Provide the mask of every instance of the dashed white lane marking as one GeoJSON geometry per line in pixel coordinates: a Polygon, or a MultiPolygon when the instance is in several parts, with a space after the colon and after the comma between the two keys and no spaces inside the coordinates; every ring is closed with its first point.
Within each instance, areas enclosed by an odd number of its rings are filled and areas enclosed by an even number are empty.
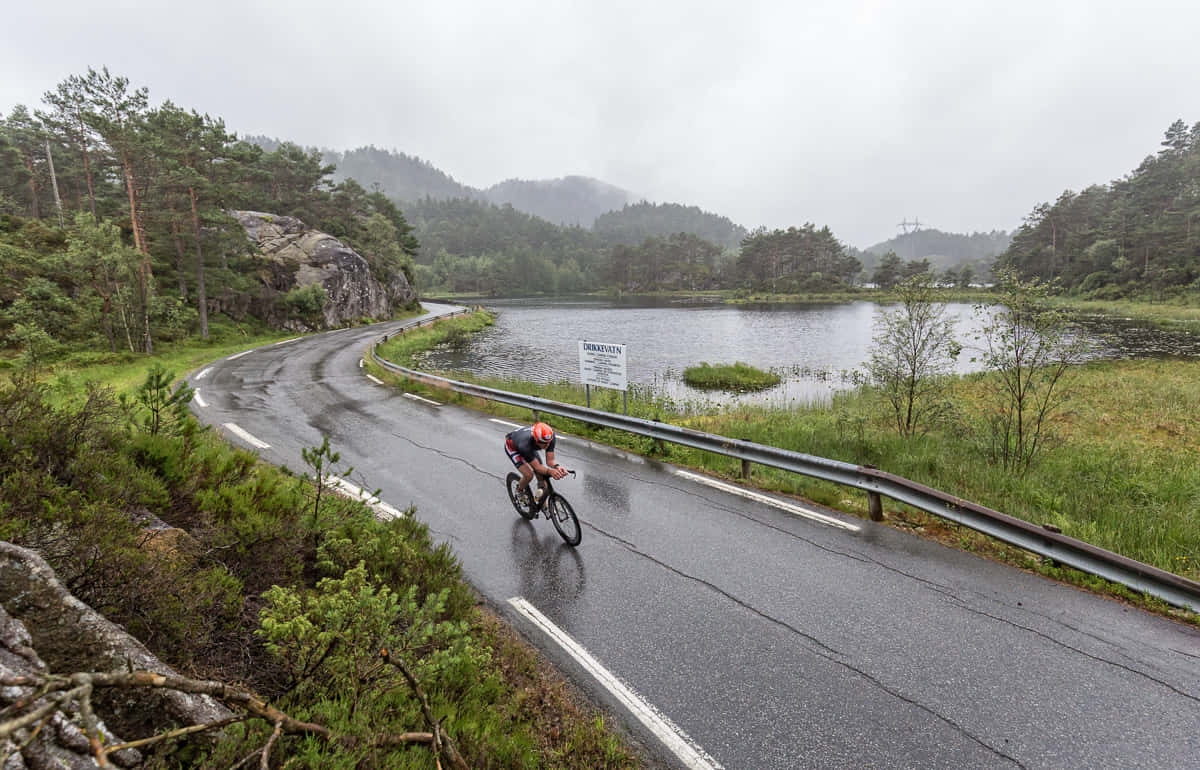
{"type": "Polygon", "coordinates": [[[247,350],[227,357],[226,360],[230,361],[235,360],[254,351],[252,350],[247,350]]]}
{"type": "Polygon", "coordinates": [[[292,338],[275,343],[272,345],[277,346],[286,344],[302,339],[299,337],[295,338],[292,338]]]}
{"type": "Polygon", "coordinates": [[[366,377],[373,382],[379,385],[385,385],[384,381],[370,374],[366,374],[366,377]]]}
{"type": "Polygon", "coordinates": [[[362,358],[360,358],[358,362],[358,366],[360,369],[364,368],[364,362],[362,358]]]}
{"type": "Polygon", "coordinates": [[[443,405],[438,402],[419,396],[415,394],[407,393],[402,394],[408,398],[414,400],[422,401],[422,402],[436,406],[440,406],[443,405]]]}
{"type": "Polygon", "coordinates": [[[688,770],[719,770],[722,766],[710,756],[679,728],[599,663],[590,653],[571,637],[555,625],[523,597],[513,597],[508,600],[509,604],[546,634],[572,657],[619,701],[677,757],[688,770]]]}
{"type": "Polygon", "coordinates": [[[209,374],[213,367],[208,367],[201,371],[196,377],[197,380],[203,379],[209,374]]]}
{"type": "Polygon", "coordinates": [[[224,423],[224,427],[230,432],[239,437],[246,442],[255,447],[261,449],[270,448],[270,445],[258,439],[234,423],[224,423]]]}
{"type": "Polygon", "coordinates": [[[373,509],[378,519],[394,519],[406,515],[399,510],[342,478],[335,476],[329,476],[323,481],[326,485],[338,488],[350,495],[351,497],[364,503],[373,509]]]}
{"type": "Polygon", "coordinates": [[[798,505],[773,498],[766,495],[683,470],[675,470],[676,475],[758,502],[773,506],[788,512],[826,525],[840,528],[855,532],[861,531],[861,527],[802,507],[798,505]]]}
{"type": "Polygon", "coordinates": [[[194,392],[193,398],[199,407],[207,407],[208,405],[202,397],[199,390],[197,388],[194,392]]]}
{"type": "Polygon", "coordinates": [[[504,426],[513,428],[517,428],[521,427],[520,425],[494,418],[489,418],[489,420],[493,422],[504,426]]]}

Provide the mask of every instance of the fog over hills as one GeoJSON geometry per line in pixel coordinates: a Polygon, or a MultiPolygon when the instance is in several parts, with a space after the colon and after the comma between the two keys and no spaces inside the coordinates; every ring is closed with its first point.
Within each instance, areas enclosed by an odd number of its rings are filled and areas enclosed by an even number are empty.
{"type": "Polygon", "coordinates": [[[369,146],[343,152],[325,149],[321,150],[323,160],[338,167],[333,176],[337,182],[351,177],[369,190],[378,185],[383,192],[399,202],[419,200],[426,197],[438,199],[466,198],[514,208],[559,225],[590,228],[600,214],[619,209],[637,199],[633,193],[596,179],[582,176],[569,176],[548,180],[509,179],[482,189],[462,184],[427,161],[394,150],[388,151],[369,146]]]}
{"type": "Polygon", "coordinates": [[[891,239],[870,246],[857,253],[866,270],[873,269],[883,255],[891,251],[905,261],[928,259],[932,267],[938,271],[970,264],[978,269],[993,262],[996,257],[1007,249],[1012,239],[1011,234],[1002,230],[995,230],[985,233],[958,234],[944,232],[935,228],[929,228],[901,234],[891,239]]]}
{"type": "Polygon", "coordinates": [[[582,176],[569,176],[551,180],[528,180],[512,179],[493,185],[482,192],[485,199],[497,205],[509,204],[516,208],[560,225],[577,225],[590,229],[599,215],[621,208],[635,199],[632,193],[602,181],[582,176]]]}
{"type": "MultiPolygon", "coordinates": [[[[395,150],[385,150],[371,145],[345,151],[320,149],[323,162],[335,166],[334,182],[352,178],[368,190],[377,188],[402,205],[427,199],[439,200],[466,199],[501,207],[507,206],[559,226],[584,228],[602,234],[607,242],[636,244],[648,237],[663,237],[676,232],[687,232],[733,250],[748,233],[748,229],[724,216],[681,203],[651,203],[635,193],[589,176],[572,175],[554,179],[508,179],[483,189],[464,184],[426,160],[395,150]]],[[[884,253],[895,251],[903,260],[926,259],[938,270],[970,263],[983,265],[1006,249],[1012,237],[1005,231],[960,235],[931,228],[901,235],[861,250],[850,248],[870,269],[884,253]]],[[[281,141],[261,136],[247,139],[272,151],[281,141]]]]}

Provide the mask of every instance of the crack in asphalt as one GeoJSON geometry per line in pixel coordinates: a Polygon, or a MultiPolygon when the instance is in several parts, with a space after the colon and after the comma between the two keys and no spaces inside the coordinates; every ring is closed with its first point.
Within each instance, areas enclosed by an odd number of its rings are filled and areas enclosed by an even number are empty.
{"type": "Polygon", "coordinates": [[[1171,651],[1189,658],[1200,659],[1200,655],[1199,655],[1172,647],[1168,649],[1172,650],[1171,651]]]}
{"type": "Polygon", "coordinates": [[[468,461],[460,455],[450,453],[431,446],[424,445],[404,435],[392,432],[391,435],[404,441],[411,445],[449,460],[457,462],[483,475],[489,476],[503,482],[503,478],[499,475],[468,461]]]}
{"type": "Polygon", "coordinates": [[[969,612],[1018,628],[1048,641],[1062,648],[1096,661],[1133,674],[1170,690],[1180,696],[1195,701],[1200,701],[1199,697],[1183,690],[1170,683],[1155,677],[1149,674],[1126,665],[1086,651],[1057,639],[1046,633],[1006,618],[1002,618],[964,604],[960,606],[969,612]]]}
{"type": "Polygon", "coordinates": [[[751,613],[808,641],[812,653],[852,672],[882,691],[930,715],[988,751],[1022,768],[1027,767],[1020,760],[989,744],[966,728],[933,708],[889,686],[870,673],[859,668],[844,659],[843,654],[810,634],[760,610],[711,582],[697,576],[689,574],[652,556],[632,543],[590,523],[589,528],[626,548],[630,552],[642,557],[666,570],[683,578],[697,583],[722,596],[751,613]]]}
{"type": "MultiPolygon", "coordinates": [[[[698,492],[630,474],[642,483],[668,488],[704,501],[712,508],[728,512],[826,552],[873,565],[887,571],[904,577],[950,599],[961,609],[1028,632],[1046,640],[1062,648],[1096,661],[1141,677],[1190,700],[1200,701],[1200,697],[1184,690],[1164,680],[1120,662],[1083,650],[1042,631],[1006,618],[1001,617],[972,606],[951,589],[921,576],[910,573],[867,555],[831,548],[737,510],[705,498],[698,492]]],[[[1107,640],[1042,615],[1047,620],[1103,643],[1112,644],[1107,640]]],[[[993,601],[988,597],[974,593],[982,599],[993,601]]]]}

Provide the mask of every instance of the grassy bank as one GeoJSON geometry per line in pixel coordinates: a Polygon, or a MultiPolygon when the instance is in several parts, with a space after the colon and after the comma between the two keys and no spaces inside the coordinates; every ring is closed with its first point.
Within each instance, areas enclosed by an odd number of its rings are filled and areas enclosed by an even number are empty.
{"type": "Polygon", "coordinates": [[[1194,333],[1200,333],[1200,298],[1179,297],[1173,300],[1155,303],[1140,301],[1112,300],[1085,300],[1065,298],[1057,298],[1056,302],[1073,312],[1098,315],[1143,321],[1170,328],[1184,328],[1194,333]]]}
{"type": "Polygon", "coordinates": [[[781,376],[774,372],[760,370],[742,362],[712,365],[703,362],[697,366],[686,368],[682,375],[683,381],[690,386],[704,390],[723,390],[735,392],[743,392],[764,390],[778,385],[782,380],[781,376]]]}
{"type": "MultiPolygon", "coordinates": [[[[786,411],[746,407],[685,416],[675,415],[673,403],[633,386],[628,403],[630,415],[666,421],[704,431],[857,464],[866,463],[1038,524],[1053,524],[1070,536],[1193,579],[1200,579],[1200,531],[1195,512],[1200,509],[1200,362],[1187,360],[1097,362],[1075,369],[1069,377],[1072,396],[1054,429],[1056,440],[1032,470],[1023,476],[1007,472],[986,461],[987,434],[980,428],[989,409],[983,374],[956,379],[950,395],[957,407],[956,418],[922,437],[903,438],[895,434],[876,396],[866,389],[840,395],[831,404],[786,411]]],[[[891,523],[1040,572],[1107,590],[1099,580],[1068,571],[924,513],[885,500],[891,523]]],[[[738,460],[560,419],[554,424],[565,431],[734,479],[741,473],[738,460]]],[[[763,467],[752,469],[753,485],[803,497],[866,516],[866,497],[851,489],[763,467]]],[[[579,405],[586,400],[582,387],[569,383],[542,384],[478,378],[456,371],[453,378],[579,405]]],[[[402,363],[409,352],[456,333],[439,325],[408,336],[404,348],[384,346],[381,356],[402,363]]],[[[620,412],[621,394],[602,389],[592,394],[592,407],[620,412]]],[[[530,417],[524,410],[473,401],[470,405],[522,420],[530,417]]],[[[443,325],[482,323],[464,319],[443,325]]],[[[400,387],[423,389],[409,382],[400,387]]]]}
{"type": "MultiPolygon", "coordinates": [[[[52,392],[79,392],[88,382],[110,388],[119,394],[131,392],[143,382],[150,367],[157,365],[181,376],[204,365],[236,353],[300,336],[298,333],[271,329],[260,323],[252,322],[239,323],[222,316],[212,319],[209,338],[205,340],[194,338],[157,344],[154,355],[124,351],[113,353],[106,350],[74,351],[39,368],[40,377],[53,385],[52,392]]],[[[15,370],[22,365],[18,358],[0,362],[0,370],[15,370]]],[[[397,314],[396,320],[423,314],[423,309],[397,314]]]]}
{"type": "MultiPolygon", "coordinates": [[[[538,655],[483,605],[467,583],[449,546],[435,544],[417,511],[391,521],[378,521],[368,507],[330,494],[312,481],[320,461],[325,472],[343,471],[331,449],[311,448],[307,466],[291,471],[261,464],[253,453],[236,449],[179,415],[168,415],[154,432],[133,424],[109,391],[84,395],[81,383],[92,382],[136,393],[151,365],[192,368],[231,353],[295,335],[266,335],[167,350],[160,356],[105,361],[101,367],[62,363],[40,384],[17,370],[0,382],[0,538],[38,550],[81,599],[124,627],[185,676],[235,683],[291,716],[329,727],[337,741],[283,735],[271,758],[301,768],[431,768],[435,761],[425,744],[379,742],[378,737],[427,730],[420,697],[396,668],[380,663],[381,648],[409,667],[436,717],[470,767],[575,768],[636,768],[641,761],[538,655]],[[138,524],[150,515],[168,526],[149,533],[138,524]]],[[[218,748],[201,750],[169,741],[149,749],[153,766],[232,767],[271,740],[272,724],[251,721],[228,727],[218,748]]]]}

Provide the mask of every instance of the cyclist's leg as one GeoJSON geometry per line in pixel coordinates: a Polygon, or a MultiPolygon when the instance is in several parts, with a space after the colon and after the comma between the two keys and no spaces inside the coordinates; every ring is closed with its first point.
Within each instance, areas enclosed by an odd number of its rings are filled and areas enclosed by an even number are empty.
{"type": "Polygon", "coordinates": [[[535,473],[532,467],[529,463],[523,463],[517,468],[522,477],[518,485],[522,491],[530,490],[530,485],[535,475],[535,473]]]}
{"type": "Polygon", "coordinates": [[[523,457],[506,443],[505,448],[506,455],[520,474],[521,478],[518,484],[518,491],[523,492],[528,491],[530,483],[534,476],[534,470],[523,457]]]}

